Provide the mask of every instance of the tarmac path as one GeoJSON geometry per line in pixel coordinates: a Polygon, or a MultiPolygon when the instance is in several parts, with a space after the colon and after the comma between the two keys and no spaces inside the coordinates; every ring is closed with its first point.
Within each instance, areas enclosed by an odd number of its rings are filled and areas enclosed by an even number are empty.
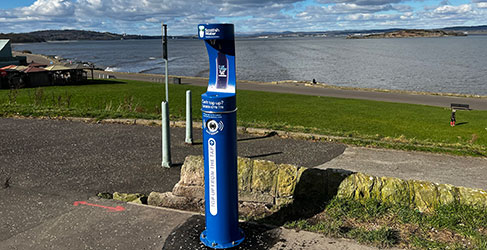
{"type": "MultiPolygon", "coordinates": [[[[201,217],[186,212],[142,206],[95,198],[98,192],[133,192],[170,191],[179,178],[180,167],[186,155],[201,154],[201,130],[195,129],[195,145],[184,145],[184,128],[171,128],[171,146],[174,168],[161,168],[160,128],[139,125],[99,124],[54,120],[0,118],[0,249],[163,249],[177,249],[188,242],[173,241],[178,232],[189,232],[185,227],[194,228],[201,224],[201,217]]],[[[449,156],[445,155],[348,147],[342,144],[315,142],[281,138],[274,136],[239,135],[238,148],[240,156],[263,159],[309,167],[332,168],[405,178],[420,179],[486,189],[487,183],[481,178],[487,174],[487,159],[483,158],[449,156]]],[[[326,238],[321,235],[278,228],[263,229],[260,225],[242,224],[250,234],[244,249],[252,245],[254,249],[372,249],[347,240],[326,238]]],[[[194,244],[199,244],[199,240],[190,238],[194,244]]]]}
{"type": "MultiPolygon", "coordinates": [[[[139,192],[147,194],[152,191],[169,192],[179,179],[180,168],[186,155],[202,155],[201,130],[195,129],[195,145],[184,145],[185,128],[171,128],[171,149],[174,168],[161,168],[161,128],[137,125],[99,124],[54,120],[0,118],[0,249],[162,249],[166,240],[178,227],[194,215],[179,211],[138,206],[109,200],[101,200],[95,197],[98,192],[139,192]],[[122,207],[124,211],[118,211],[116,207],[122,207]]],[[[263,136],[239,135],[239,155],[249,157],[307,166],[312,166],[326,162],[342,153],[346,146],[340,144],[320,143],[263,136]]],[[[355,244],[355,249],[361,249],[360,244],[344,243],[347,247],[355,244]]],[[[267,232],[259,230],[254,237],[267,232]]],[[[330,240],[337,243],[342,240],[330,240]]],[[[256,244],[249,238],[249,243],[256,244]]]]}
{"type": "Polygon", "coordinates": [[[317,167],[323,169],[343,169],[354,172],[360,172],[375,176],[389,176],[404,179],[423,180],[432,182],[487,190],[487,158],[483,157],[467,157],[419,152],[353,147],[347,147],[343,154],[317,167]]]}

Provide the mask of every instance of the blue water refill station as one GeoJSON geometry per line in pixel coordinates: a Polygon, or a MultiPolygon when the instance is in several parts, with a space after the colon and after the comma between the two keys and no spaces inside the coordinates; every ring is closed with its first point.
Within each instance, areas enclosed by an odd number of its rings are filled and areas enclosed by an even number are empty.
{"type": "Polygon", "coordinates": [[[238,226],[238,201],[237,168],[236,97],[235,93],[236,86],[234,24],[199,24],[198,29],[198,37],[204,41],[208,52],[210,68],[207,92],[202,95],[203,140],[204,156],[205,196],[205,208],[206,230],[201,233],[200,240],[208,247],[220,249],[233,247],[241,243],[244,239],[243,231],[238,226]]]}

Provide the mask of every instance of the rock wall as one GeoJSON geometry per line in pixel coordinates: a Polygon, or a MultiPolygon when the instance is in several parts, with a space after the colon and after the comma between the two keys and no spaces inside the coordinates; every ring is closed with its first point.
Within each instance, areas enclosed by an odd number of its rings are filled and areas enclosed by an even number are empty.
{"type": "MultiPolygon", "coordinates": [[[[410,206],[424,212],[432,211],[440,205],[454,202],[479,207],[487,207],[487,192],[480,190],[443,184],[437,184],[425,181],[407,180],[391,177],[375,177],[360,173],[353,173],[348,171],[328,169],[324,170],[299,167],[287,164],[276,164],[272,162],[263,160],[255,160],[238,157],[238,187],[240,206],[240,211],[250,210],[246,214],[252,213],[252,210],[259,210],[255,204],[262,204],[260,213],[272,212],[285,205],[292,203],[303,203],[321,206],[334,197],[356,199],[362,201],[373,199],[386,203],[410,206]],[[242,204],[247,204],[246,208],[242,208],[242,204]],[[266,208],[272,208],[268,211],[262,211],[266,208]],[[254,205],[249,208],[248,204],[254,205]]],[[[180,180],[170,193],[151,193],[148,198],[148,204],[153,205],[202,211],[204,207],[204,164],[202,156],[188,156],[182,166],[180,180]]]]}
{"type": "Polygon", "coordinates": [[[476,207],[483,208],[487,207],[487,192],[483,190],[455,186],[447,184],[438,184],[425,181],[411,180],[404,180],[392,177],[377,177],[371,176],[361,173],[356,173],[347,177],[339,186],[337,195],[341,198],[350,198],[363,201],[370,199],[374,199],[386,203],[394,205],[395,204],[410,206],[417,209],[422,212],[428,212],[432,211],[439,206],[449,204],[455,202],[476,207]]]}
{"type": "MultiPolygon", "coordinates": [[[[293,195],[300,176],[306,168],[285,164],[276,164],[270,161],[260,160],[254,160],[238,157],[238,185],[239,201],[244,202],[262,203],[270,206],[286,204],[293,200],[293,195]]],[[[204,199],[204,164],[202,156],[188,156],[185,161],[182,167],[180,180],[173,189],[172,195],[178,197],[183,197],[195,200],[204,199]]],[[[149,204],[154,203],[156,193],[149,195],[149,204]]],[[[157,199],[160,204],[160,199],[157,199]]]]}

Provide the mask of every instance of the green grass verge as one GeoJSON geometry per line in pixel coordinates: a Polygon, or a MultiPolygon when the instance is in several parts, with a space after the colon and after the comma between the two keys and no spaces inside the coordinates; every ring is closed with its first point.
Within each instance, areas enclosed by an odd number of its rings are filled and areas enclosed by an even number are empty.
{"type": "Polygon", "coordinates": [[[351,238],[363,243],[384,247],[398,246],[403,247],[410,247],[422,249],[487,249],[487,210],[480,209],[458,204],[453,204],[441,206],[434,212],[430,214],[421,213],[408,207],[387,205],[371,200],[363,203],[353,200],[335,199],[331,201],[323,212],[311,218],[288,222],[284,225],[289,228],[294,228],[317,232],[330,236],[351,238]]]}
{"type": "MultiPolygon", "coordinates": [[[[240,126],[265,128],[290,131],[314,133],[325,135],[344,137],[341,141],[351,144],[410,150],[419,150],[437,152],[448,152],[458,154],[483,156],[487,155],[487,111],[459,111],[457,115],[459,126],[449,127],[450,109],[419,105],[348,99],[238,90],[237,99],[239,109],[237,117],[240,126]]],[[[160,84],[126,80],[96,80],[87,85],[46,87],[32,89],[0,90],[0,115],[5,116],[19,115],[28,116],[66,116],[108,118],[132,118],[159,119],[161,101],[164,94],[164,86],[160,84]]],[[[200,119],[201,100],[200,95],[206,91],[204,87],[169,84],[171,119],[183,121],[185,113],[185,90],[191,90],[193,94],[193,117],[200,119]]]]}

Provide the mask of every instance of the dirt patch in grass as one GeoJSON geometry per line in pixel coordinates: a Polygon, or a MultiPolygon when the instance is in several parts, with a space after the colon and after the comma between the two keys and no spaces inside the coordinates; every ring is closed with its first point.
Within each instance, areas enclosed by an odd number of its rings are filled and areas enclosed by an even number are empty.
{"type": "Polygon", "coordinates": [[[407,207],[385,205],[375,201],[371,201],[363,204],[353,200],[345,200],[333,199],[322,212],[312,217],[286,223],[286,227],[299,229],[322,233],[328,236],[350,238],[362,243],[380,247],[396,247],[420,249],[485,249],[487,245],[487,230],[483,223],[487,214],[487,210],[479,209],[456,204],[444,206],[429,214],[416,211],[407,207]]]}

